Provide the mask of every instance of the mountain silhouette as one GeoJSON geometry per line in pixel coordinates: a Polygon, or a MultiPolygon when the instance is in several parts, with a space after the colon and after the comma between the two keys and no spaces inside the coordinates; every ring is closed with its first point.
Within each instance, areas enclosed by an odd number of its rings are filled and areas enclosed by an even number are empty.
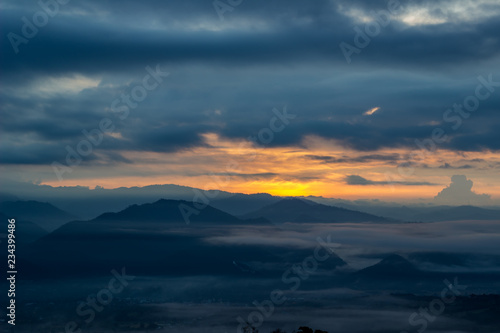
{"type": "MultiPolygon", "coordinates": [[[[16,219],[15,226],[16,226],[15,231],[15,237],[16,243],[20,244],[29,243],[34,241],[46,235],[48,232],[36,224],[32,222],[21,219],[16,219]]],[[[2,213],[0,213],[0,218],[5,225],[6,225],[8,219],[12,219],[13,218],[2,213]]]]}
{"type": "Polygon", "coordinates": [[[282,223],[289,222],[300,223],[304,222],[321,223],[359,222],[390,222],[390,220],[377,216],[347,209],[319,204],[308,200],[292,198],[290,199],[284,199],[274,204],[269,205],[250,214],[244,215],[247,218],[252,218],[263,217],[275,223],[282,223]]]}
{"type": "Polygon", "coordinates": [[[350,274],[346,280],[347,285],[354,289],[371,290],[378,290],[382,289],[391,290],[408,290],[412,286],[423,283],[429,283],[434,275],[432,273],[421,271],[406,259],[399,255],[395,254],[391,254],[374,265],[365,268],[350,274]]]}
{"type": "Polygon", "coordinates": [[[175,223],[200,223],[223,224],[235,224],[244,223],[244,221],[230,214],[213,207],[182,200],[171,200],[161,199],[153,203],[130,206],[124,210],[116,213],[105,213],[97,217],[92,221],[139,221],[152,222],[175,223]],[[186,220],[185,216],[189,217],[186,220]]]}
{"type": "Polygon", "coordinates": [[[249,219],[241,219],[213,207],[182,200],[173,200],[161,199],[155,202],[139,205],[132,205],[125,209],[119,212],[115,212],[105,213],[89,221],[74,221],[67,223],[50,234],[46,238],[56,238],[62,235],[100,235],[113,234],[127,230],[130,232],[162,232],[170,230],[172,228],[184,228],[238,225],[270,225],[269,221],[263,218],[249,219]]]}
{"type": "Polygon", "coordinates": [[[34,201],[6,201],[4,202],[0,202],[0,212],[6,215],[10,218],[15,218],[16,220],[31,221],[46,230],[51,231],[76,218],[76,217],[56,207],[49,203],[34,201]]]}
{"type": "MultiPolygon", "coordinates": [[[[106,213],[93,220],[87,221],[74,221],[67,224],[35,242],[21,252],[20,257],[24,259],[26,276],[33,274],[71,275],[75,276],[109,274],[110,269],[123,267],[145,275],[232,275],[281,276],[287,264],[299,262],[312,254],[315,248],[302,248],[291,251],[288,245],[224,243],[210,241],[211,238],[231,236],[231,228],[254,223],[254,221],[243,220],[209,206],[199,211],[193,218],[189,226],[185,224],[178,206],[197,207],[192,202],[171,200],[160,200],[152,204],[134,205],[118,213],[106,213]],[[40,272],[39,267],[44,267],[44,272],[40,272]]],[[[332,252],[327,261],[321,263],[322,267],[329,270],[346,263],[332,252]]],[[[266,227],[275,228],[268,223],[266,227]]]]}
{"type": "Polygon", "coordinates": [[[414,216],[414,220],[428,222],[452,221],[465,220],[500,220],[500,210],[496,210],[483,208],[472,206],[466,206],[448,207],[439,207],[432,210],[434,211],[423,213],[417,214],[414,216]]]}
{"type": "Polygon", "coordinates": [[[420,272],[415,266],[406,259],[399,255],[395,254],[391,254],[383,259],[378,263],[372,266],[363,269],[357,272],[357,274],[367,277],[391,277],[410,276],[414,276],[420,272]]]}
{"type": "MultiPolygon", "coordinates": [[[[411,222],[436,222],[447,221],[470,220],[500,220],[500,210],[473,206],[408,206],[366,204],[347,204],[341,203],[342,207],[392,219],[411,222]]],[[[329,206],[330,201],[323,199],[329,206]]]]}
{"type": "MultiPolygon", "coordinates": [[[[265,193],[252,194],[232,193],[224,191],[207,191],[196,188],[171,184],[155,185],[150,185],[142,187],[123,187],[112,189],[106,189],[99,187],[92,189],[80,186],[70,187],[55,187],[21,183],[12,181],[11,187],[20,189],[21,193],[15,192],[18,197],[41,201],[47,201],[74,215],[86,220],[92,219],[106,212],[118,212],[134,204],[142,204],[154,202],[161,199],[183,200],[190,201],[202,201],[209,197],[211,206],[234,215],[242,215],[254,211],[282,199],[265,193]]],[[[14,195],[7,193],[2,193],[3,201],[18,201],[14,195]]]]}

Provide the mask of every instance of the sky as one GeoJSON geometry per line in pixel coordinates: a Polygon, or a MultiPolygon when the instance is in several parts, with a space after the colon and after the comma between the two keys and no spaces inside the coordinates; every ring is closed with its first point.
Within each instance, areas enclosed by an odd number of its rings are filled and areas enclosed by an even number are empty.
{"type": "Polygon", "coordinates": [[[269,193],[282,196],[311,195],[350,199],[412,200],[420,198],[454,203],[454,188],[479,201],[500,200],[500,33],[500,3],[496,0],[415,0],[217,1],[45,0],[40,1],[8,0],[0,4],[1,57],[0,82],[0,179],[58,186],[118,187],[172,184],[245,193],[269,193]]]}

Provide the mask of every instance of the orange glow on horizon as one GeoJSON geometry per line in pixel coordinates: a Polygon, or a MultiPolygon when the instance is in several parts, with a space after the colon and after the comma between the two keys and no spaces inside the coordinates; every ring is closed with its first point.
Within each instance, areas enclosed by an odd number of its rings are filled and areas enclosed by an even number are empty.
{"type": "MultiPolygon", "coordinates": [[[[334,198],[357,199],[373,199],[396,200],[418,198],[431,199],[449,183],[450,176],[465,171],[459,170],[450,170],[438,167],[445,164],[454,165],[464,164],[464,156],[446,150],[426,157],[425,167],[417,167],[414,173],[403,177],[398,172],[398,164],[404,162],[409,151],[398,149],[388,149],[374,153],[364,153],[345,149],[329,141],[311,137],[304,142],[304,148],[267,147],[263,148],[254,147],[248,142],[234,142],[220,139],[216,134],[208,134],[204,136],[208,147],[200,147],[190,150],[168,154],[145,152],[128,152],[123,155],[127,159],[140,162],[129,164],[121,164],[117,170],[104,166],[98,167],[90,167],[78,166],[62,183],[55,179],[44,181],[43,184],[54,186],[80,186],[112,188],[142,186],[157,184],[175,184],[208,190],[213,189],[245,194],[264,193],[280,196],[320,196],[334,198]],[[350,175],[357,175],[372,182],[370,185],[348,185],[345,177],[350,175]],[[436,185],[407,185],[422,182],[431,183],[436,185]],[[388,181],[400,182],[392,185],[386,185],[388,181]]],[[[480,193],[488,193],[496,197],[500,196],[500,187],[492,185],[490,174],[486,180],[481,170],[470,170],[466,172],[474,182],[474,190],[480,193]]],[[[482,153],[468,153],[467,160],[480,159],[500,162],[500,154],[482,153]]]]}

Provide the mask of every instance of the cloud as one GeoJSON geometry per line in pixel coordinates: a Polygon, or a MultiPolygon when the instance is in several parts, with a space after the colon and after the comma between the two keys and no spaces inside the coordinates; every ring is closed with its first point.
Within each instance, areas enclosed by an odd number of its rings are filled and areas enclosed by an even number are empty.
{"type": "Polygon", "coordinates": [[[453,166],[448,163],[444,163],[444,164],[438,167],[441,169],[470,169],[474,168],[473,166],[468,164],[459,166],[453,166]]]}
{"type": "Polygon", "coordinates": [[[363,155],[355,157],[351,157],[347,156],[338,157],[319,155],[307,155],[306,157],[312,160],[321,161],[325,163],[365,163],[374,161],[387,162],[395,162],[401,160],[400,154],[394,153],[392,154],[373,154],[363,155]]]}
{"type": "Polygon", "coordinates": [[[363,115],[367,116],[371,116],[372,115],[380,109],[380,107],[376,107],[371,109],[363,113],[363,115]]]}
{"type": "MultiPolygon", "coordinates": [[[[337,45],[343,41],[353,44],[354,34],[352,28],[357,18],[349,17],[330,1],[281,1],[265,1],[248,2],[230,15],[239,18],[222,24],[211,5],[204,1],[186,1],[181,4],[168,2],[146,1],[141,3],[89,1],[84,5],[75,3],[63,8],[66,12],[52,20],[48,26],[23,48],[19,55],[14,54],[8,38],[2,39],[2,75],[16,75],[20,72],[95,72],[114,71],[140,64],[153,62],[190,63],[196,62],[217,63],[226,66],[248,66],[262,64],[279,64],[308,62],[320,60],[325,63],[343,65],[345,60],[337,45]],[[156,23],[148,22],[146,18],[156,23]]],[[[498,5],[488,11],[493,17],[476,22],[450,22],[425,28],[409,27],[403,24],[394,24],[380,35],[358,59],[364,63],[387,67],[419,67],[429,69],[445,65],[469,63],[492,59],[500,53],[500,45],[498,41],[498,5]]],[[[2,31],[20,33],[22,23],[19,17],[28,16],[40,8],[36,5],[11,1],[11,5],[3,10],[2,31]]]]}
{"type": "Polygon", "coordinates": [[[418,182],[396,181],[377,181],[369,180],[358,175],[350,175],[345,177],[345,180],[346,184],[351,185],[395,185],[418,186],[430,186],[439,185],[434,183],[426,182],[418,182]]]}
{"type": "Polygon", "coordinates": [[[483,205],[491,204],[491,196],[487,194],[478,194],[472,191],[473,181],[468,179],[465,175],[455,175],[451,177],[451,184],[436,195],[434,199],[434,203],[442,204],[483,205]]]}
{"type": "Polygon", "coordinates": [[[223,172],[221,173],[213,173],[214,176],[231,177],[236,177],[246,179],[251,179],[255,180],[262,179],[270,179],[275,178],[280,176],[279,174],[275,173],[269,173],[271,172],[265,173],[249,173],[227,172],[223,172]]]}
{"type": "MultiPolygon", "coordinates": [[[[173,74],[123,122],[115,121],[120,137],[106,139],[86,161],[98,164],[102,156],[120,161],[124,150],[168,153],[206,146],[202,135],[208,132],[230,139],[245,139],[269,124],[272,108],[287,104],[297,117],[269,146],[301,147],[305,139],[314,136],[334,141],[341,146],[364,152],[393,148],[416,148],[415,139],[424,140],[431,136],[435,126],[425,125],[441,119],[445,109],[475,91],[477,73],[487,77],[500,59],[500,5],[490,0],[473,6],[481,19],[455,21],[453,13],[460,6],[449,1],[424,2],[413,5],[443,8],[443,14],[428,10],[423,15],[439,15],[446,24],[409,26],[396,19],[374,39],[349,67],[338,46],[341,41],[353,43],[355,26],[363,26],[342,9],[355,9],[365,14],[387,8],[387,1],[339,0],[298,1],[248,1],[231,11],[222,23],[210,2],[197,0],[171,2],[154,0],[136,1],[88,1],[61,6],[59,14],[15,54],[7,37],[1,40],[0,110],[2,141],[0,162],[4,164],[48,164],[53,161],[64,161],[67,145],[73,147],[84,138],[81,131],[94,129],[102,118],[113,100],[131,89],[144,75],[144,67],[160,64],[173,74]],[[384,110],[373,117],[361,117],[360,110],[376,111],[375,105],[383,105],[384,110]]],[[[450,123],[442,125],[450,139],[439,148],[466,151],[500,150],[499,117],[500,96],[497,92],[481,103],[480,110],[465,121],[459,132],[450,131],[450,123]]],[[[19,33],[23,24],[20,17],[30,17],[40,9],[36,1],[3,1],[0,31],[19,33]]],[[[374,157],[331,157],[324,162],[342,163],[384,160],[374,157]]]]}

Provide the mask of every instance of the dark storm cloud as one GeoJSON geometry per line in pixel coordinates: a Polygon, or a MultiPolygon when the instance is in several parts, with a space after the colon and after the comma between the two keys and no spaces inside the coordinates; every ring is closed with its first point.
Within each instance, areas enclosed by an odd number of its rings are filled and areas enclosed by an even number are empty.
{"type": "Polygon", "coordinates": [[[439,185],[437,184],[426,182],[419,182],[397,181],[377,181],[369,180],[358,175],[350,175],[345,177],[345,183],[349,185],[395,185],[418,186],[428,186],[439,185]]]}
{"type": "MultiPolygon", "coordinates": [[[[3,142],[16,143],[15,147],[2,147],[4,163],[45,163],[65,157],[65,145],[75,145],[83,139],[82,130],[95,128],[103,117],[113,117],[105,111],[120,93],[127,93],[146,73],[144,68],[159,63],[173,74],[123,121],[112,118],[121,137],[106,138],[97,150],[110,160],[125,161],[120,152],[127,150],[170,152],[205,145],[202,134],[213,132],[230,139],[243,139],[255,135],[269,124],[272,108],[289,104],[289,110],[297,116],[284,131],[277,133],[269,146],[301,146],[305,136],[311,135],[336,140],[343,146],[366,152],[386,148],[416,148],[415,139],[426,140],[437,126],[445,127],[449,138],[440,148],[469,151],[500,150],[498,109],[500,105],[499,93],[494,94],[455,132],[442,120],[445,110],[474,92],[477,75],[487,76],[498,62],[500,52],[498,6],[478,4],[477,8],[493,14],[482,19],[458,21],[445,11],[435,14],[449,20],[441,24],[411,27],[395,20],[375,37],[349,67],[339,48],[339,42],[353,43],[355,26],[364,27],[343,9],[357,9],[369,16],[371,10],[387,9],[386,1],[245,1],[221,21],[210,1],[72,1],[60,8],[60,12],[15,54],[6,35],[10,32],[21,34],[22,16],[30,17],[40,9],[35,1],[5,1],[2,7],[1,71],[0,110],[3,142]],[[39,80],[72,76],[76,74],[102,79],[101,84],[71,96],[39,94],[32,85],[39,80]],[[367,118],[362,113],[377,106],[381,109],[367,118]]],[[[360,157],[323,160],[328,163],[361,163],[371,161],[394,162],[395,156],[371,153],[360,157]]],[[[434,6],[437,2],[415,1],[418,6],[434,6]]],[[[87,161],[95,161],[101,157],[93,154],[87,161]]],[[[500,73],[494,73],[494,81],[500,81],[500,73]]],[[[451,3],[442,0],[443,8],[451,3]]]]}
{"type": "MultiPolygon", "coordinates": [[[[64,158],[63,151],[64,153],[64,147],[56,144],[40,144],[34,143],[24,144],[22,149],[3,143],[0,146],[0,153],[2,157],[1,159],[3,164],[50,164],[55,160],[64,158]]],[[[92,159],[91,155],[88,159],[92,159]]]]}
{"type": "MultiPolygon", "coordinates": [[[[33,142],[25,143],[21,149],[7,142],[0,145],[0,155],[2,156],[1,160],[3,164],[12,165],[22,164],[27,165],[50,165],[52,162],[57,161],[64,162],[68,153],[67,146],[75,150],[75,146],[68,145],[63,142],[48,144],[33,142]]],[[[82,160],[82,164],[103,165],[114,165],[118,163],[133,163],[133,161],[125,157],[118,152],[110,150],[100,150],[98,154],[94,152],[87,156],[82,160]]]]}
{"type": "Polygon", "coordinates": [[[207,127],[202,126],[196,125],[174,126],[176,125],[170,126],[168,125],[162,126],[157,129],[151,129],[148,131],[136,130],[124,131],[125,139],[118,142],[119,146],[117,147],[110,146],[109,148],[113,148],[131,150],[144,150],[159,152],[171,152],[191,147],[200,146],[207,146],[202,138],[199,134],[207,131],[207,127]],[[126,142],[131,142],[127,146],[126,142]]]}
{"type": "Polygon", "coordinates": [[[468,164],[459,166],[453,166],[448,163],[444,163],[443,165],[439,166],[439,168],[444,169],[470,169],[474,168],[473,166],[468,164]]]}
{"type": "Polygon", "coordinates": [[[377,154],[364,155],[356,157],[352,157],[344,156],[342,158],[338,158],[330,156],[308,155],[307,157],[314,160],[322,161],[326,163],[362,163],[374,161],[389,162],[398,162],[402,157],[398,154],[394,153],[395,154],[389,154],[385,155],[377,154]]]}
{"type": "Polygon", "coordinates": [[[212,174],[215,176],[230,177],[236,177],[244,179],[270,179],[274,178],[279,177],[279,174],[275,173],[256,173],[248,174],[233,172],[225,172],[223,173],[216,173],[212,174]]]}
{"type": "MultiPolygon", "coordinates": [[[[90,2],[85,4],[73,3],[63,7],[70,12],[57,17],[26,45],[21,45],[26,51],[15,55],[7,38],[2,39],[3,59],[2,63],[3,71],[12,74],[25,71],[29,74],[33,71],[50,73],[73,72],[92,72],[115,71],[152,62],[188,63],[197,61],[222,64],[245,65],[257,63],[278,63],[309,58],[308,53],[314,60],[316,49],[331,49],[329,57],[337,53],[331,42],[331,37],[324,32],[319,34],[312,26],[305,29],[300,28],[293,22],[297,19],[326,20],[326,16],[333,15],[329,19],[338,20],[343,18],[331,9],[327,1],[319,1],[312,5],[305,1],[270,3],[262,1],[258,4],[249,2],[244,10],[239,10],[241,20],[258,19],[270,27],[263,32],[239,27],[237,21],[233,28],[214,32],[197,26],[205,23],[215,29],[225,26],[219,20],[211,2],[202,1],[168,2],[149,1],[141,4],[130,2],[90,2]],[[71,10],[82,10],[89,15],[71,15],[71,10]],[[94,19],[102,12],[108,13],[105,20],[94,19]],[[159,28],[151,28],[151,21],[158,21],[159,28]]],[[[5,11],[2,31],[19,33],[23,22],[19,19],[24,15],[28,17],[39,8],[30,1],[30,6],[5,11]]]]}
{"type": "MultiPolygon", "coordinates": [[[[355,22],[337,11],[337,6],[328,1],[300,1],[248,2],[230,15],[238,17],[230,22],[229,28],[216,31],[218,27],[228,27],[220,22],[212,6],[200,1],[174,2],[160,2],[154,1],[137,3],[125,2],[108,2],[104,3],[90,1],[86,5],[70,3],[63,8],[70,13],[57,17],[26,45],[20,45],[26,50],[15,55],[7,38],[2,39],[3,60],[2,65],[5,74],[36,71],[52,73],[77,71],[86,73],[119,70],[145,63],[156,62],[180,63],[199,62],[243,66],[259,64],[279,64],[321,60],[327,63],[345,64],[345,60],[338,46],[342,40],[353,44],[355,22]],[[245,29],[244,20],[262,21],[263,29],[245,29]],[[159,28],[152,28],[141,15],[149,15],[149,20],[158,21],[159,28]],[[215,30],[201,29],[196,26],[205,22],[215,30]],[[78,15],[71,12],[79,9],[87,11],[88,15],[78,15]],[[110,18],[98,20],[101,12],[105,12],[110,18]],[[183,19],[184,29],[175,24],[183,19]]],[[[500,51],[497,32],[500,28],[500,22],[495,18],[477,24],[463,23],[459,24],[449,23],[422,29],[403,27],[395,24],[386,28],[359,58],[367,64],[431,68],[438,66],[474,62],[491,59],[498,55],[500,51]]],[[[33,5],[22,9],[5,10],[2,32],[19,32],[22,25],[20,17],[33,13],[38,7],[33,5]]]]}

